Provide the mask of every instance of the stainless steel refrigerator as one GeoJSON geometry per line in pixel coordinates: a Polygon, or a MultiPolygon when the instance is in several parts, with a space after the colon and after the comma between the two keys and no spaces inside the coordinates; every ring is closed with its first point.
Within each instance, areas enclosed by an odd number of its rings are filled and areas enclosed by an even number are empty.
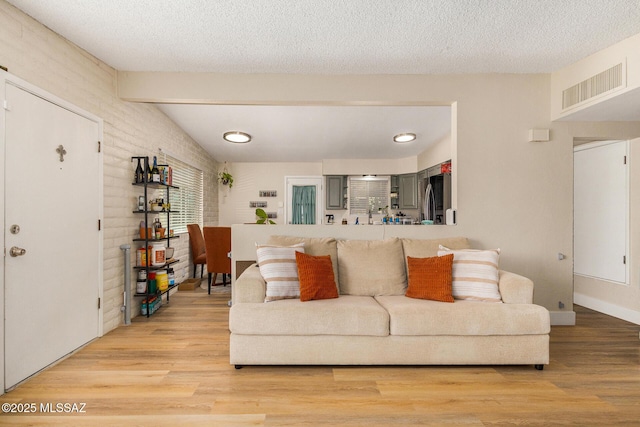
{"type": "Polygon", "coordinates": [[[419,181],[421,202],[420,205],[420,218],[426,220],[432,220],[434,224],[445,224],[446,220],[446,211],[451,208],[451,175],[447,173],[430,176],[419,181]]]}

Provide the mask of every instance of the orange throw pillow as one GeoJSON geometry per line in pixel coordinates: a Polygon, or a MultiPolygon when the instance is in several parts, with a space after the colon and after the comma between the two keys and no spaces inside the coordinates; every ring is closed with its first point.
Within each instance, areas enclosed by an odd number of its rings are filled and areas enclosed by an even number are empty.
{"type": "Polygon", "coordinates": [[[296,258],[300,287],[300,300],[305,301],[326,299],[339,298],[332,264],[330,255],[320,256],[313,256],[300,252],[296,252],[296,258]]]}
{"type": "Polygon", "coordinates": [[[443,256],[424,258],[417,258],[407,257],[408,265],[408,286],[405,296],[412,298],[424,299],[445,302],[455,302],[452,293],[452,276],[453,254],[443,256]]]}

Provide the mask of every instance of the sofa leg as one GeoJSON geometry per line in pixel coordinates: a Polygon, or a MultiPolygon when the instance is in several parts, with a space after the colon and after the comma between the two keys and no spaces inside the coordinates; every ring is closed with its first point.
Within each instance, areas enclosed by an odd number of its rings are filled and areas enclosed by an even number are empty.
{"type": "Polygon", "coordinates": [[[536,368],[534,369],[541,371],[544,369],[544,365],[542,364],[537,364],[533,366],[536,368]]]}
{"type": "Polygon", "coordinates": [[[242,369],[244,367],[241,365],[234,365],[236,370],[242,369]]]}

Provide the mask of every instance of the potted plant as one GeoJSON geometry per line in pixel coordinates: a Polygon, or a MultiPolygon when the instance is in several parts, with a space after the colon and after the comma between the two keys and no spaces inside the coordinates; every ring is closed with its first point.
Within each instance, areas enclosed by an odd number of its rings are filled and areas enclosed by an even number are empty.
{"type": "Polygon", "coordinates": [[[225,170],[226,171],[219,172],[218,175],[218,180],[221,184],[226,185],[228,185],[230,189],[231,188],[233,184],[233,178],[231,174],[225,170]]]}
{"type": "Polygon", "coordinates": [[[269,219],[267,213],[261,208],[257,208],[255,212],[255,213],[258,218],[258,219],[255,224],[275,224],[274,220],[269,219]]]}

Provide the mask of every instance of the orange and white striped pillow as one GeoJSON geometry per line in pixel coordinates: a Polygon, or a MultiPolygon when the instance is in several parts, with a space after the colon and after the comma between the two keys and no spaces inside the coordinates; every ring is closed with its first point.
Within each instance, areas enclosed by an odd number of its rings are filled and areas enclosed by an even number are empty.
{"type": "Polygon", "coordinates": [[[452,292],[454,299],[465,300],[471,300],[487,302],[502,302],[498,286],[499,276],[499,272],[498,268],[499,262],[500,249],[488,250],[451,250],[441,245],[437,255],[441,256],[449,254],[454,254],[452,274],[452,292]]]}
{"type": "Polygon", "coordinates": [[[257,260],[260,272],[266,283],[266,289],[265,302],[273,301],[283,299],[291,299],[300,297],[300,287],[295,253],[300,252],[304,253],[304,243],[301,243],[286,247],[270,245],[260,245],[256,244],[257,260]]]}

